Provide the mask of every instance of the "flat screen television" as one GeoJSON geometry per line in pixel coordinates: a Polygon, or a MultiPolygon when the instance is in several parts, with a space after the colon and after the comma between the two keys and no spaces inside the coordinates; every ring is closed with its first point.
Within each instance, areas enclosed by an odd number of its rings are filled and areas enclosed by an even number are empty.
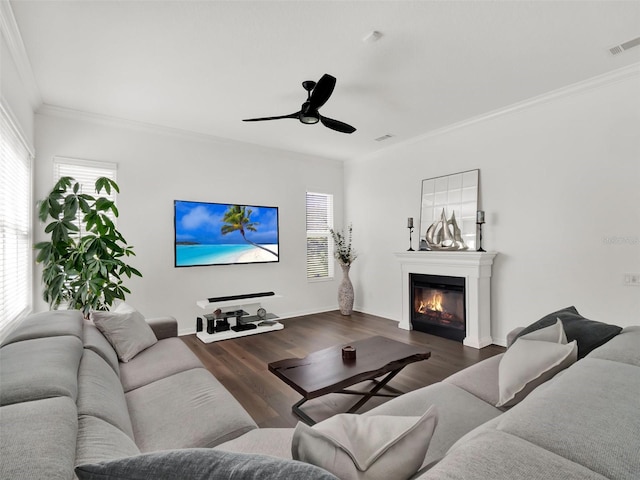
{"type": "Polygon", "coordinates": [[[174,226],[175,236],[174,241],[175,267],[261,263],[279,262],[279,232],[278,207],[244,205],[175,200],[174,205],[174,226]]]}

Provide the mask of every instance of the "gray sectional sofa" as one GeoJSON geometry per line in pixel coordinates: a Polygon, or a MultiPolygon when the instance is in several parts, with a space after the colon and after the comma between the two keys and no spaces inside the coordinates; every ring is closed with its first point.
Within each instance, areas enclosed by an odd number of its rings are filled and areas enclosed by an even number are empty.
{"type": "MultiPolygon", "coordinates": [[[[433,404],[438,409],[438,424],[432,437],[422,467],[413,478],[421,480],[516,480],[520,479],[563,480],[640,480],[640,325],[625,329],[550,380],[539,386],[523,400],[512,408],[497,408],[499,367],[504,354],[497,355],[465,369],[438,383],[430,385],[395,398],[367,412],[363,416],[391,415],[420,416],[433,404]]],[[[256,429],[215,448],[233,452],[251,452],[290,458],[294,429],[256,429]]],[[[509,344],[520,333],[519,329],[509,334],[509,344]]]]}
{"type": "MultiPolygon", "coordinates": [[[[74,466],[120,459],[146,459],[147,471],[176,457],[174,470],[154,471],[148,478],[260,478],[335,479],[331,474],[316,468],[305,469],[292,459],[293,428],[259,429],[249,415],[176,335],[176,323],[170,318],[149,321],[159,341],[126,363],[119,362],[111,345],[92,323],[85,321],[78,312],[57,311],[28,316],[2,343],[0,350],[0,479],[74,479],[74,466]],[[217,467],[219,458],[244,465],[253,475],[217,467]],[[189,469],[189,462],[198,463],[198,475],[189,469]],[[253,465],[247,459],[255,458],[267,463],[253,465]],[[209,465],[209,474],[203,474],[202,464],[209,465]]],[[[416,479],[640,479],[640,327],[629,327],[538,388],[512,408],[497,408],[498,373],[502,355],[490,358],[444,380],[393,399],[362,415],[422,416],[431,405],[437,406],[438,423],[416,479]]],[[[147,478],[88,476],[84,478],[147,478]]]]}
{"type": "MultiPolygon", "coordinates": [[[[171,317],[148,320],[159,341],[126,363],[120,362],[112,346],[97,328],[77,311],[52,311],[29,316],[3,341],[0,350],[0,475],[3,480],[25,479],[68,480],[75,478],[74,469],[77,465],[89,464],[164,450],[210,448],[258,428],[252,418],[177,336],[177,322],[171,317]]],[[[291,461],[277,465],[283,470],[291,467],[291,461]]],[[[301,474],[289,478],[306,478],[301,474]]]]}

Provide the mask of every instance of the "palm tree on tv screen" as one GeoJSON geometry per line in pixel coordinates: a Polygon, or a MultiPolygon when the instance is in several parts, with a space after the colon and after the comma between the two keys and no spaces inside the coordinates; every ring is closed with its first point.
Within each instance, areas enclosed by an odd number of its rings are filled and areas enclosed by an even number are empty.
{"type": "Polygon", "coordinates": [[[253,211],[249,208],[248,210],[245,206],[231,205],[224,214],[223,221],[226,224],[221,227],[221,233],[224,235],[235,231],[239,231],[245,241],[250,244],[256,247],[266,251],[278,257],[278,254],[248,239],[246,236],[246,231],[256,232],[257,228],[258,222],[251,222],[250,217],[253,211]]]}

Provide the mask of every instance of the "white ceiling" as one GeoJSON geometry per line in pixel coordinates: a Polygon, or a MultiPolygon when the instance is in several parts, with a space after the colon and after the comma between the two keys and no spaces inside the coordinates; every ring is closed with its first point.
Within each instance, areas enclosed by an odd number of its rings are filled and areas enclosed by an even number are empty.
{"type": "Polygon", "coordinates": [[[612,57],[608,48],[640,36],[640,1],[252,1],[103,1],[13,0],[11,4],[43,103],[49,105],[195,132],[207,135],[343,160],[361,157],[432,131],[640,62],[640,47],[612,57]],[[337,77],[336,89],[320,113],[357,127],[352,135],[337,133],[318,124],[310,126],[291,119],[252,123],[241,122],[243,118],[288,114],[297,111],[307,96],[300,82],[319,79],[326,72],[337,77]],[[361,40],[374,29],[384,34],[378,42],[366,43],[361,40]],[[389,133],[395,137],[380,143],[373,139],[389,133]]]}

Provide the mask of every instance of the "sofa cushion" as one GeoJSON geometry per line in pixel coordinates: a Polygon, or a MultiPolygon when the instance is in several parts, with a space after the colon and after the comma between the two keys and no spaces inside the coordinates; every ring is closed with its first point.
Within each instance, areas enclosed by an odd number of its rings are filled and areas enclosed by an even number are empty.
{"type": "Polygon", "coordinates": [[[461,437],[478,426],[501,414],[500,410],[455,385],[440,382],[404,394],[362,414],[363,416],[374,415],[389,415],[422,416],[430,405],[435,405],[438,410],[438,425],[431,440],[423,465],[429,464],[442,458],[448,449],[461,437]]]}
{"type": "Polygon", "coordinates": [[[142,452],[179,448],[212,447],[241,435],[257,427],[255,422],[238,402],[213,375],[203,368],[197,368],[170,376],[126,393],[126,397],[131,417],[136,443],[142,452]]]}
{"type": "Polygon", "coordinates": [[[15,329],[3,340],[2,345],[6,345],[20,341],[46,337],[59,336],[74,336],[82,340],[82,327],[83,317],[81,312],[77,310],[54,310],[30,315],[23,319],[15,329]]]}
{"type": "Polygon", "coordinates": [[[498,354],[465,368],[443,380],[443,381],[457,386],[461,388],[492,405],[496,405],[499,400],[498,377],[499,379],[499,364],[504,354],[498,354]]]}
{"type": "Polygon", "coordinates": [[[35,400],[57,396],[67,396],[75,400],[77,396],[77,376],[78,368],[83,351],[81,340],[75,336],[57,336],[48,338],[38,338],[16,342],[2,347],[0,351],[0,406],[30,400],[35,400]]]}
{"type": "Polygon", "coordinates": [[[625,480],[637,479],[640,471],[640,444],[637,436],[640,431],[640,416],[638,412],[638,400],[640,396],[640,368],[627,364],[605,360],[586,358],[579,361],[541,389],[537,389],[523,402],[501,416],[497,429],[519,437],[609,478],[625,480]]]}
{"type": "Polygon", "coordinates": [[[216,449],[240,453],[254,453],[273,456],[280,458],[292,459],[291,447],[294,430],[294,428],[257,428],[246,433],[241,436],[214,447],[216,449]]]}
{"type": "Polygon", "coordinates": [[[172,316],[164,316],[162,317],[145,318],[146,321],[152,329],[157,339],[159,340],[178,336],[178,331],[176,318],[172,316]]]}
{"type": "Polygon", "coordinates": [[[77,446],[75,460],[75,465],[112,460],[140,454],[140,451],[132,439],[121,430],[109,423],[96,417],[85,415],[79,415],[78,420],[78,433],[77,446]]]}
{"type": "Polygon", "coordinates": [[[610,360],[634,365],[640,367],[640,326],[631,326],[623,329],[621,333],[611,340],[593,351],[588,356],[588,358],[596,358],[610,360]]]}
{"type": "Polygon", "coordinates": [[[172,480],[179,479],[200,480],[222,479],[229,480],[339,480],[326,471],[305,463],[265,456],[241,454],[209,449],[185,449],[145,454],[102,463],[83,465],[76,468],[76,474],[80,480],[172,480]]]}
{"type": "Polygon", "coordinates": [[[120,373],[118,357],[115,351],[109,342],[93,323],[85,320],[83,334],[84,348],[92,350],[103,358],[119,376],[120,373]]]}
{"type": "Polygon", "coordinates": [[[563,325],[567,340],[570,341],[576,340],[578,345],[578,358],[582,358],[594,349],[605,343],[617,335],[622,329],[621,327],[587,319],[579,314],[575,307],[571,306],[549,314],[528,326],[518,333],[518,338],[541,328],[551,326],[560,318],[563,325]]]}
{"type": "Polygon", "coordinates": [[[568,344],[560,344],[546,341],[530,340],[522,336],[509,348],[500,361],[499,370],[499,400],[496,406],[501,407],[512,406],[520,402],[532,391],[537,387],[552,378],[559,372],[567,368],[577,360],[577,346],[575,340],[568,344]]]}
{"type": "Polygon", "coordinates": [[[424,473],[416,477],[416,480],[516,480],[551,479],[574,480],[607,480],[606,478],[584,467],[515,436],[497,431],[487,431],[459,445],[440,462],[424,473]]]}
{"type": "Polygon", "coordinates": [[[19,403],[0,407],[0,416],[2,423],[0,430],[0,479],[29,479],[68,480],[72,479],[76,446],[77,416],[75,403],[70,397],[56,397],[19,403]]]}
{"type": "Polygon", "coordinates": [[[151,328],[146,322],[140,313],[132,309],[124,309],[124,311],[95,311],[91,313],[91,318],[96,326],[103,334],[111,344],[115,350],[120,361],[127,362],[140,352],[156,343],[157,339],[151,328]]]}
{"type": "Polygon", "coordinates": [[[376,415],[364,416],[353,414],[338,414],[311,427],[299,421],[295,430],[292,443],[292,454],[294,459],[301,460],[324,468],[343,480],[355,480],[359,479],[384,480],[392,478],[396,480],[406,480],[416,473],[422,464],[434,430],[437,424],[437,408],[431,405],[421,417],[376,415]]]}
{"type": "Polygon", "coordinates": [[[180,338],[175,337],[161,340],[138,354],[130,362],[120,364],[120,378],[125,392],[135,389],[176,373],[196,368],[202,368],[202,363],[180,338]]]}
{"type": "Polygon", "coordinates": [[[97,417],[113,425],[133,439],[133,431],[127,405],[120,381],[116,374],[103,358],[93,351],[85,349],[78,374],[79,392],[77,404],[79,415],[88,415],[97,417]]]}

